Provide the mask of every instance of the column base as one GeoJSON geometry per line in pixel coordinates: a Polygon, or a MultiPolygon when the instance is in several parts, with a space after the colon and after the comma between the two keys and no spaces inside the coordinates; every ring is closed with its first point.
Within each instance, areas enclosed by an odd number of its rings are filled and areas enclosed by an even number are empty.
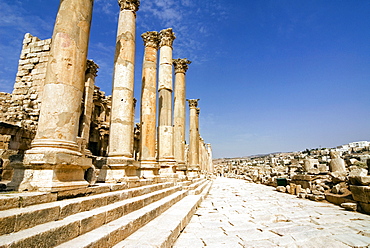
{"type": "Polygon", "coordinates": [[[199,166],[193,165],[195,166],[189,166],[187,171],[186,173],[188,180],[193,180],[191,179],[199,178],[200,174],[200,171],[199,166]]]}
{"type": "Polygon", "coordinates": [[[130,181],[135,181],[139,180],[138,172],[137,170],[139,167],[139,163],[132,158],[120,157],[108,157],[105,164],[101,169],[97,181],[99,182],[114,183],[130,181]]]}
{"type": "Polygon", "coordinates": [[[140,178],[149,179],[154,179],[159,177],[159,171],[160,167],[158,163],[155,161],[141,161],[140,164],[140,178]]]}
{"type": "Polygon", "coordinates": [[[77,152],[62,148],[42,148],[38,147],[27,151],[24,155],[17,155],[12,157],[11,165],[14,167],[14,174],[11,182],[7,185],[7,189],[19,191],[43,191],[54,192],[73,189],[84,188],[88,186],[89,184],[84,178],[85,171],[92,166],[92,160],[83,156],[77,152]]]}
{"type": "Polygon", "coordinates": [[[159,165],[160,165],[159,174],[161,178],[178,178],[178,176],[176,173],[176,166],[177,168],[176,162],[172,159],[165,159],[158,161],[159,165]]]}

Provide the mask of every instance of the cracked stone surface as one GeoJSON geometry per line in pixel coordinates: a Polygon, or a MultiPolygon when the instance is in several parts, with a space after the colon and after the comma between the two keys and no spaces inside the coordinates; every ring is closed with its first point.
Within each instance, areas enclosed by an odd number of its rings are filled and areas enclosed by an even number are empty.
{"type": "Polygon", "coordinates": [[[251,183],[242,180],[219,177],[215,180],[208,196],[202,203],[183,232],[179,237],[173,247],[179,248],[186,247],[287,247],[333,247],[337,248],[344,247],[370,247],[370,216],[362,213],[347,211],[340,207],[330,203],[316,202],[299,198],[293,195],[277,192],[274,187],[251,183]]]}

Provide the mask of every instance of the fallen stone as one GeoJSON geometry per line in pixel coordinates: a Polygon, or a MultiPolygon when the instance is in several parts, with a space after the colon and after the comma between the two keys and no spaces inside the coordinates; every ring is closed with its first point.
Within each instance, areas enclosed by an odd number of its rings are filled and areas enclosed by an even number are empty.
{"type": "Polygon", "coordinates": [[[356,211],[357,209],[357,205],[356,203],[352,203],[346,202],[347,203],[342,203],[341,206],[342,207],[346,209],[347,210],[352,211],[356,211]]]}

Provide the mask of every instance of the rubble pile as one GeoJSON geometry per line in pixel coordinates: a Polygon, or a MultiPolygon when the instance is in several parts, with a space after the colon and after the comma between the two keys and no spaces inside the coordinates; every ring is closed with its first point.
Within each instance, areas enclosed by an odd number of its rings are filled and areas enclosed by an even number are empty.
{"type": "Polygon", "coordinates": [[[254,183],[263,184],[276,187],[277,191],[284,193],[292,194],[298,197],[315,201],[321,201],[325,200],[341,206],[349,210],[356,210],[370,214],[370,178],[369,169],[370,161],[369,142],[358,142],[348,144],[346,150],[341,147],[329,149],[321,149],[307,150],[302,152],[282,153],[271,154],[259,156],[239,158],[221,159],[214,160],[216,175],[221,176],[243,179],[254,183]]]}

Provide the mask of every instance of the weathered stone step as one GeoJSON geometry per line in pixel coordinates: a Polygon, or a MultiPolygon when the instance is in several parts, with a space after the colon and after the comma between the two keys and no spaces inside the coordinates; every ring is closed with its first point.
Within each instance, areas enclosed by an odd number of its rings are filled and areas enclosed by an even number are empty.
{"type": "Polygon", "coordinates": [[[151,204],[100,227],[94,230],[69,241],[58,246],[58,248],[76,248],[111,247],[121,241],[158,216],[185,197],[189,191],[183,190],[175,193],[151,204]]]}
{"type": "Polygon", "coordinates": [[[173,186],[173,183],[160,183],[141,187],[111,192],[95,195],[47,203],[35,205],[23,208],[11,209],[5,210],[0,212],[0,235],[16,232],[52,221],[60,220],[70,215],[85,211],[87,211],[137,196],[146,194],[173,186]]]}
{"type": "Polygon", "coordinates": [[[202,193],[207,186],[209,186],[209,185],[211,181],[205,180],[200,182],[202,183],[201,184],[197,184],[197,187],[191,190],[190,190],[189,194],[197,195],[202,193]]]}
{"type": "Polygon", "coordinates": [[[120,201],[101,207],[71,215],[61,220],[48,222],[31,228],[14,233],[4,235],[0,237],[0,247],[52,247],[67,241],[117,219],[132,212],[179,191],[182,188],[179,186],[175,186],[143,195],[120,201]]]}
{"type": "Polygon", "coordinates": [[[132,182],[128,182],[115,184],[99,183],[93,186],[81,189],[68,190],[57,192],[0,192],[0,211],[15,208],[25,207],[38,204],[52,202],[65,199],[81,197],[100,194],[110,192],[133,188],[150,185],[154,183],[152,182],[154,181],[141,179],[141,180],[132,182]]]}
{"type": "Polygon", "coordinates": [[[124,247],[131,248],[153,247],[170,248],[174,243],[182,231],[186,227],[197,208],[208,193],[212,184],[210,180],[198,187],[200,191],[199,190],[200,195],[188,195],[159,216],[121,242],[112,247],[115,248],[120,248],[124,247]]]}
{"type": "Polygon", "coordinates": [[[184,186],[184,188],[189,190],[193,190],[195,189],[201,185],[208,180],[204,179],[200,178],[201,179],[193,180],[193,183],[188,186],[184,186]]]}

